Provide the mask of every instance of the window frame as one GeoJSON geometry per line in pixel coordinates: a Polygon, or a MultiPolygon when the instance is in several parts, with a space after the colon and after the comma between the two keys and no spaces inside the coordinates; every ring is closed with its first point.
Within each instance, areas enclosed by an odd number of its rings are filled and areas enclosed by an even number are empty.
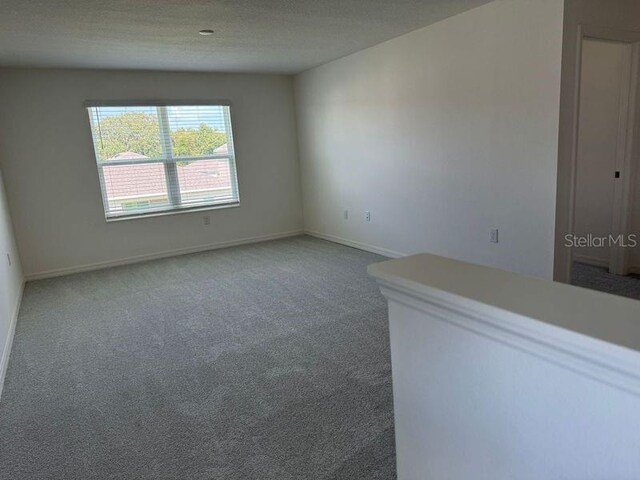
{"type": "Polygon", "coordinates": [[[169,102],[163,101],[138,102],[124,101],[86,101],[84,105],[89,117],[91,138],[98,175],[105,220],[111,222],[210,210],[239,207],[240,203],[239,184],[233,132],[231,106],[230,102],[174,101],[169,102]],[[92,109],[101,107],[155,107],[158,116],[160,140],[163,151],[163,157],[133,160],[125,159],[105,160],[101,161],[95,148],[94,129],[94,121],[92,109]],[[109,202],[104,177],[103,168],[108,166],[131,165],[141,165],[144,164],[163,164],[169,207],[153,209],[147,212],[137,212],[129,214],[109,215],[109,202]],[[170,138],[170,124],[168,116],[168,107],[175,106],[213,106],[224,107],[224,115],[225,131],[227,135],[227,153],[188,157],[182,156],[174,157],[171,142],[166,140],[170,138]],[[179,179],[177,171],[177,162],[188,161],[217,160],[228,160],[232,197],[228,202],[196,204],[198,205],[182,204],[179,179]]]}

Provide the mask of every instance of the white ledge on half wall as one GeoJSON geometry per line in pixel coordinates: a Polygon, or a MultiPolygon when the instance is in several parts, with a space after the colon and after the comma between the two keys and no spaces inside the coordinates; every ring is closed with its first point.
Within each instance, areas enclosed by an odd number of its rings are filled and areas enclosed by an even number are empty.
{"type": "Polygon", "coordinates": [[[435,478],[460,479],[534,479],[549,478],[578,479],[597,478],[640,479],[640,302],[554,282],[422,253],[369,266],[369,273],[375,277],[389,302],[389,311],[398,471],[399,480],[435,478]]]}

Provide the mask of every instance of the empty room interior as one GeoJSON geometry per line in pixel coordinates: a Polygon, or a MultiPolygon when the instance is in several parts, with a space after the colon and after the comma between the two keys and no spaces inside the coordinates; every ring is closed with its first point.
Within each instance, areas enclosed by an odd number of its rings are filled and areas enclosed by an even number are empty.
{"type": "Polygon", "coordinates": [[[640,8],[639,0],[239,0],[130,0],[0,1],[0,480],[172,479],[305,480],[636,480],[640,478],[640,8]]]}

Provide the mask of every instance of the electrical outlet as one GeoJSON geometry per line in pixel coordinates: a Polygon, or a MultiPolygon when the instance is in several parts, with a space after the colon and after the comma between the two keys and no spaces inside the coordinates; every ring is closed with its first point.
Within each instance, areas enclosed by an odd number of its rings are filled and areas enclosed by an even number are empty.
{"type": "Polygon", "coordinates": [[[203,221],[204,225],[210,225],[211,223],[211,219],[209,215],[205,215],[203,218],[203,221]]]}
{"type": "Polygon", "coordinates": [[[498,229],[491,229],[490,232],[490,242],[493,243],[499,243],[499,233],[498,229]]]}
{"type": "Polygon", "coordinates": [[[371,222],[371,212],[369,211],[365,211],[365,221],[367,222],[371,222]]]}
{"type": "Polygon", "coordinates": [[[348,220],[349,216],[349,210],[347,209],[345,209],[343,213],[343,216],[344,220],[348,220]]]}

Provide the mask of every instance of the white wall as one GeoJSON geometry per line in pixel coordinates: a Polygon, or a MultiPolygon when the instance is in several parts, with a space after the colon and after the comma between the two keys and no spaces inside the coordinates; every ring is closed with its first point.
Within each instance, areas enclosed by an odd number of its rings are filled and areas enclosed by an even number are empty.
{"type": "MultiPolygon", "coordinates": [[[[620,121],[623,79],[624,75],[628,75],[629,61],[631,57],[631,46],[623,43],[585,39],[582,50],[582,68],[580,92],[580,118],[578,136],[578,147],[576,180],[575,221],[574,231],[576,235],[585,237],[589,234],[598,237],[605,237],[613,234],[614,178],[620,121]]],[[[610,249],[608,244],[600,247],[593,246],[574,248],[574,259],[584,262],[608,266],[610,249]]]]}
{"type": "MultiPolygon", "coordinates": [[[[446,309],[444,321],[437,314],[425,313],[391,299],[389,308],[398,474],[398,480],[446,479],[451,480],[529,480],[556,479],[573,480],[600,479],[637,480],[640,475],[640,432],[637,427],[640,421],[640,396],[631,394],[604,381],[597,381],[579,372],[570,355],[564,365],[550,352],[520,348],[518,337],[485,330],[482,323],[446,309]]],[[[592,354],[593,368],[597,372],[597,355],[592,354]]],[[[554,336],[548,335],[540,342],[544,344],[554,336]]],[[[502,324],[510,324],[503,318],[499,319],[502,324]]]]}
{"type": "Polygon", "coordinates": [[[371,265],[367,270],[379,281],[382,293],[388,298],[396,451],[398,480],[638,480],[640,474],[640,301],[424,254],[371,265]]]}
{"type": "MultiPolygon", "coordinates": [[[[576,123],[574,116],[576,111],[577,93],[576,89],[578,30],[580,24],[596,27],[605,27],[623,30],[640,31],[640,2],[636,0],[571,0],[565,0],[564,38],[563,42],[561,100],[559,138],[558,177],[556,228],[556,241],[554,279],[561,281],[569,281],[570,249],[564,247],[564,236],[572,231],[571,225],[572,221],[570,213],[571,198],[573,194],[573,170],[572,153],[576,123]]],[[[635,202],[635,208],[640,210],[640,189],[637,189],[638,196],[635,202]]],[[[640,221],[631,229],[638,232],[640,228],[640,221]]],[[[640,255],[636,256],[638,262],[640,262],[640,255]]]]}
{"type": "Polygon", "coordinates": [[[6,177],[7,189],[17,240],[21,250],[24,270],[27,275],[123,259],[131,257],[294,231],[302,228],[302,219],[292,78],[287,76],[35,69],[0,69],[0,76],[0,161],[6,177]],[[204,226],[201,212],[109,223],[105,222],[87,115],[82,103],[86,100],[230,100],[232,107],[241,207],[210,211],[211,226],[204,226]]]}
{"type": "Polygon", "coordinates": [[[552,276],[563,0],[499,0],[296,76],[296,100],[306,229],[403,253],[428,252],[546,277],[552,276]],[[489,229],[500,228],[500,244],[489,244],[489,229]],[[363,222],[365,210],[371,210],[371,223],[363,222]],[[350,208],[351,218],[343,221],[344,208],[350,208]]]}
{"type": "Polygon", "coordinates": [[[0,394],[1,392],[6,369],[21,296],[23,283],[23,276],[17,247],[14,238],[12,224],[6,199],[2,173],[0,171],[0,394]],[[10,256],[11,264],[6,256],[10,256]]]}

